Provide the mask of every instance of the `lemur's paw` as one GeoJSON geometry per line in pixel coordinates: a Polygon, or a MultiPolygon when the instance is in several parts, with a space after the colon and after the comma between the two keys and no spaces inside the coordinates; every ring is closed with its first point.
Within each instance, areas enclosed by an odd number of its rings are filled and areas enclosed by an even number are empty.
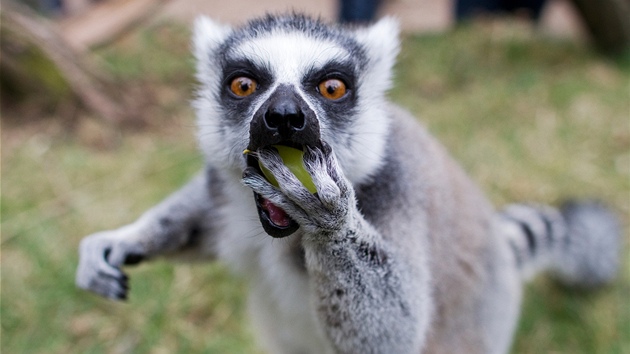
{"type": "Polygon", "coordinates": [[[82,289],[89,290],[105,297],[116,300],[126,300],[129,287],[127,275],[123,273],[120,267],[125,264],[136,264],[144,258],[140,245],[128,242],[122,236],[126,236],[119,230],[93,234],[83,239],[80,245],[80,257],[76,277],[76,285],[82,289]]]}
{"type": "Polygon", "coordinates": [[[304,161],[306,169],[312,177],[313,181],[317,188],[319,200],[332,212],[336,212],[336,209],[346,207],[349,201],[353,199],[352,188],[349,182],[345,177],[331,148],[327,143],[322,142],[322,148],[307,147],[304,156],[304,161]]]}
{"type": "MultiPolygon", "coordinates": [[[[340,229],[347,220],[348,211],[354,203],[350,185],[344,176],[331,149],[326,143],[322,148],[314,147],[307,147],[304,156],[305,168],[312,178],[317,190],[315,195],[309,192],[282,162],[281,158],[274,149],[264,148],[258,150],[257,157],[262,165],[274,175],[278,183],[278,187],[274,186],[252,167],[246,169],[243,175],[243,182],[252,189],[265,203],[272,203],[267,209],[270,219],[285,212],[307,232],[334,231],[340,229]],[[274,209],[281,208],[280,212],[274,209]]],[[[279,216],[276,221],[283,222],[279,216]]]]}

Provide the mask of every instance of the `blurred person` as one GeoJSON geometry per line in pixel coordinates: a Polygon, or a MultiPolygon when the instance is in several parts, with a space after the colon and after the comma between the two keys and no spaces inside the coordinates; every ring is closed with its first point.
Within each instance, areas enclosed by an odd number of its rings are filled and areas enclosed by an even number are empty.
{"type": "Polygon", "coordinates": [[[486,14],[514,14],[527,17],[536,22],[539,20],[546,0],[457,0],[455,7],[455,14],[457,22],[468,20],[476,16],[486,14]]]}
{"type": "Polygon", "coordinates": [[[380,0],[340,0],[340,10],[339,21],[343,23],[367,23],[373,21],[376,15],[376,13],[380,4],[380,0]]]}

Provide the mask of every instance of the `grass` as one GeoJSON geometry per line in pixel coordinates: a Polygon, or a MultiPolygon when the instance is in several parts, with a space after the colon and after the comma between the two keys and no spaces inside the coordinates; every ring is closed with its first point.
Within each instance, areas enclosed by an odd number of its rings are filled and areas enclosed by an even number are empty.
{"type": "MultiPolygon", "coordinates": [[[[17,118],[2,115],[2,236],[1,351],[8,353],[165,353],[188,352],[225,353],[257,352],[247,326],[244,305],[244,285],[219,264],[196,265],[155,262],[129,269],[132,289],[128,303],[118,304],[75,289],[73,284],[78,242],[85,234],[126,224],[182,184],[200,168],[203,162],[195,147],[193,114],[185,102],[191,97],[192,61],[188,52],[188,32],[177,26],[161,25],[129,37],[100,52],[115,74],[151,87],[161,103],[149,130],[138,132],[119,131],[86,117],[71,132],[56,118],[16,124],[17,118]]],[[[627,239],[630,209],[630,67],[606,61],[586,49],[567,42],[548,39],[512,24],[469,27],[438,35],[405,37],[391,97],[418,115],[459,160],[497,205],[524,200],[554,204],[568,197],[596,197],[607,202],[622,218],[627,239]]],[[[585,293],[559,288],[545,277],[536,278],[527,288],[513,353],[630,353],[630,265],[626,246],[621,276],[615,284],[596,292],[585,293]]]]}

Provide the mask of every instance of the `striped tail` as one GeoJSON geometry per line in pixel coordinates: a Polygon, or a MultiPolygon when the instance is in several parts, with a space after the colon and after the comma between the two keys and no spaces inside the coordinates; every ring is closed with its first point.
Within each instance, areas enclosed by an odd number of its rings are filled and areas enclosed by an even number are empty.
{"type": "Polygon", "coordinates": [[[564,285],[589,288],[606,284],[614,279],[618,270],[621,247],[621,233],[619,223],[613,214],[599,203],[593,202],[567,202],[558,210],[549,206],[516,204],[507,206],[500,214],[501,224],[507,235],[523,277],[527,280],[542,271],[548,271],[564,285]]]}

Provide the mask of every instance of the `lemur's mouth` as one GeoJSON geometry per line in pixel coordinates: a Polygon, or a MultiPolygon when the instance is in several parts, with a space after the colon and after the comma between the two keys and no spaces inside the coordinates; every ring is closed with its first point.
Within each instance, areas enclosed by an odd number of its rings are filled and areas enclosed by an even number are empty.
{"type": "Polygon", "coordinates": [[[258,209],[259,217],[264,230],[271,236],[277,238],[282,238],[293,234],[300,226],[289,216],[286,213],[283,209],[275,205],[267,199],[256,193],[254,193],[255,197],[256,205],[258,209]]]}
{"type": "MultiPolygon", "coordinates": [[[[266,233],[273,237],[278,238],[286,237],[294,233],[300,226],[281,208],[277,206],[267,199],[257,193],[254,193],[254,197],[261,223],[266,233]]],[[[263,175],[256,157],[252,154],[247,154],[247,166],[255,169],[259,174],[263,175]]],[[[296,147],[293,143],[291,146],[296,147]]]]}

